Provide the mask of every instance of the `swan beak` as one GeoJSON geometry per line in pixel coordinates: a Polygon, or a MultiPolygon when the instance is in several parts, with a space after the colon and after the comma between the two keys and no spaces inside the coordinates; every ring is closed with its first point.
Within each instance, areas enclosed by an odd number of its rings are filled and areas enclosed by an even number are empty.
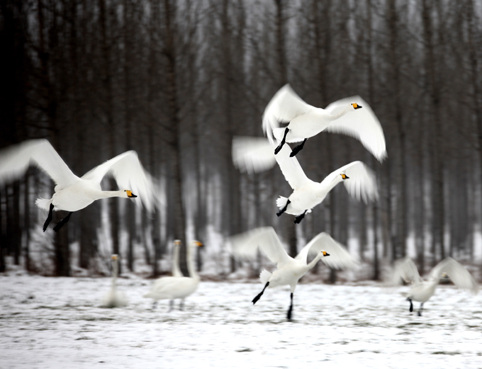
{"type": "Polygon", "coordinates": [[[353,103],[351,104],[355,110],[361,108],[362,108],[362,106],[356,103],[353,103]]]}
{"type": "Polygon", "coordinates": [[[118,255],[116,254],[115,254],[111,256],[111,258],[114,262],[115,261],[118,259],[118,255]]]}
{"type": "Polygon", "coordinates": [[[202,242],[198,241],[196,241],[194,242],[196,246],[201,247],[203,247],[204,246],[202,242]]]}
{"type": "Polygon", "coordinates": [[[348,179],[350,178],[345,174],[343,173],[342,172],[341,176],[343,180],[348,179]]]}
{"type": "Polygon", "coordinates": [[[126,190],[127,196],[129,198],[135,198],[138,197],[131,192],[133,191],[127,190],[126,190]]]}
{"type": "Polygon", "coordinates": [[[324,257],[325,256],[330,256],[330,254],[325,251],[322,251],[324,257]]]}

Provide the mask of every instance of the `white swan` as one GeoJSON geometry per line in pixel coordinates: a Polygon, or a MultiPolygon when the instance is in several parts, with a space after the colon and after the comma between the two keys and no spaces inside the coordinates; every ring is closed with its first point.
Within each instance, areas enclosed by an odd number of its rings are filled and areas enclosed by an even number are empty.
{"type": "Polygon", "coordinates": [[[236,258],[256,258],[256,254],[258,247],[273,263],[277,263],[277,268],[273,273],[263,270],[260,275],[260,279],[264,286],[263,290],[252,300],[253,305],[260,299],[267,287],[290,286],[290,306],[287,312],[287,319],[291,320],[292,316],[294,291],[299,280],[302,277],[321,259],[325,264],[335,268],[354,268],[357,264],[344,247],[331,238],[327,233],[321,233],[314,237],[299,253],[295,258],[290,257],[283,247],[275,231],[272,227],[261,227],[230,238],[231,251],[236,258]],[[308,263],[307,261],[309,253],[316,253],[316,257],[308,263]]]}
{"type": "Polygon", "coordinates": [[[338,183],[343,182],[349,194],[359,200],[362,199],[366,202],[378,198],[378,192],[374,174],[361,161],[355,161],[340,168],[331,173],[320,183],[312,181],[306,176],[297,159],[290,157],[291,149],[288,145],[283,146],[276,156],[271,150],[273,146],[265,139],[244,137],[234,137],[233,142],[233,163],[242,170],[257,171],[269,168],[273,163],[277,162],[285,178],[293,190],[292,194],[288,198],[280,196],[276,202],[279,209],[277,215],[279,216],[285,212],[296,216],[295,223],[300,223],[306,213],[311,212],[312,208],[321,203],[327,195],[338,183]]]}
{"type": "Polygon", "coordinates": [[[118,255],[115,254],[111,256],[112,264],[112,281],[111,290],[103,297],[101,305],[103,307],[109,308],[122,307],[127,305],[127,299],[123,293],[117,291],[117,287],[116,285],[118,274],[118,255]]]}
{"type": "Polygon", "coordinates": [[[24,174],[30,164],[35,164],[48,174],[56,184],[53,195],[51,199],[37,199],[36,203],[40,208],[50,211],[42,229],[45,231],[52,218],[52,211],[64,210],[70,213],[54,227],[54,231],[58,231],[70,218],[71,214],[86,207],[96,200],[113,197],[135,198],[134,191],[140,194],[142,202],[148,210],[152,210],[154,195],[153,187],[149,175],[143,168],[135,151],[128,151],[113,158],[94,168],[79,178],[72,172],[49,142],[45,139],[33,139],[10,147],[0,152],[0,183],[6,182],[7,180],[17,178],[24,174]],[[100,183],[106,174],[112,175],[123,190],[115,191],[102,191],[100,183]]]}
{"type": "Polygon", "coordinates": [[[354,96],[342,99],[332,103],[325,109],[315,107],[306,103],[295,93],[288,83],[278,91],[267,105],[263,115],[262,127],[271,143],[276,139],[280,145],[275,149],[275,154],[282,148],[285,142],[303,142],[293,149],[292,156],[296,155],[302,148],[307,139],[316,135],[324,130],[330,132],[346,134],[357,138],[380,162],[387,156],[383,131],[378,119],[369,106],[360,96],[354,96]],[[289,124],[284,128],[280,128],[279,124],[285,122],[289,124]]]}
{"type": "Polygon", "coordinates": [[[179,276],[181,277],[162,277],[156,280],[149,293],[143,296],[154,300],[153,309],[156,307],[158,301],[164,299],[170,299],[170,306],[169,311],[173,310],[173,299],[181,299],[180,306],[180,310],[183,310],[184,299],[196,291],[200,282],[200,278],[195,269],[194,262],[195,247],[202,246],[202,243],[198,241],[193,241],[187,249],[187,262],[189,277],[179,276]]]}
{"type": "Polygon", "coordinates": [[[412,301],[420,302],[420,307],[418,313],[420,317],[422,314],[423,304],[432,297],[439,282],[442,277],[447,276],[452,280],[455,285],[462,289],[469,291],[474,294],[478,293],[479,287],[476,281],[467,270],[459,263],[450,257],[447,257],[439,263],[431,270],[429,280],[425,281],[421,278],[415,265],[412,260],[408,258],[398,261],[395,265],[392,275],[392,283],[398,283],[402,280],[411,284],[410,290],[406,295],[407,299],[410,303],[409,311],[413,312],[413,306],[412,301]]]}

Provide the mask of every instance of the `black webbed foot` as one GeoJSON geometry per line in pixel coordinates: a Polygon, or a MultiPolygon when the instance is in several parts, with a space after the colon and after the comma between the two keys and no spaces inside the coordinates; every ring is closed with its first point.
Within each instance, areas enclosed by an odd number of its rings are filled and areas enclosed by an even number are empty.
{"type": "Polygon", "coordinates": [[[294,222],[295,224],[299,224],[304,218],[307,211],[306,209],[305,212],[302,213],[302,214],[295,217],[295,221],[294,222]]]}
{"type": "Polygon", "coordinates": [[[58,223],[56,225],[54,228],[54,231],[57,232],[58,232],[59,229],[68,222],[72,213],[73,212],[69,212],[69,214],[65,217],[58,223]]]}
{"type": "Polygon", "coordinates": [[[253,305],[257,303],[256,302],[260,299],[263,294],[265,290],[268,286],[269,284],[269,280],[265,285],[263,289],[259,294],[254,297],[252,301],[253,305]]]}
{"type": "Polygon", "coordinates": [[[292,152],[290,153],[290,157],[294,157],[295,156],[303,149],[304,145],[307,140],[308,139],[304,139],[302,143],[299,145],[293,148],[292,152]]]}
{"type": "Polygon", "coordinates": [[[52,204],[50,204],[48,216],[43,226],[43,232],[45,232],[48,226],[52,219],[52,214],[54,207],[54,205],[52,204]]]}
{"type": "Polygon", "coordinates": [[[282,148],[284,146],[286,137],[289,131],[289,130],[288,126],[285,130],[283,138],[279,145],[276,148],[274,152],[276,156],[278,153],[282,148]]]}
{"type": "Polygon", "coordinates": [[[286,211],[288,206],[288,205],[292,202],[288,199],[285,206],[276,213],[276,215],[279,217],[280,216],[286,211]]]}

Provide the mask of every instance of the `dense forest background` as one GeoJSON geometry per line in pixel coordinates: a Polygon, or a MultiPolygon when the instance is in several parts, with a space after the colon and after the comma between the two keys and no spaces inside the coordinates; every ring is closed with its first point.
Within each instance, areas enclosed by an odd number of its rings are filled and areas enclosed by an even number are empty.
{"type": "MultiPolygon", "coordinates": [[[[145,168],[156,178],[162,201],[152,215],[130,202],[114,199],[100,201],[73,215],[70,223],[57,233],[40,231],[47,214],[34,206],[36,196],[50,197],[54,188],[51,180],[33,166],[21,180],[5,185],[0,192],[0,272],[15,264],[37,274],[70,275],[78,272],[103,273],[110,252],[121,254],[124,268],[139,273],[146,264],[152,277],[167,272],[172,239],[198,239],[206,243],[197,266],[224,276],[240,267],[224,248],[228,236],[259,226],[274,225],[293,253],[318,232],[326,231],[366,262],[363,278],[380,279],[381,266],[407,255],[414,257],[423,272],[448,254],[474,266],[482,263],[481,219],[482,151],[482,11],[480,1],[394,0],[67,0],[3,0],[0,4],[0,148],[39,136],[47,138],[77,175],[126,150],[136,149],[145,168]],[[353,160],[362,160],[376,172],[381,197],[376,203],[366,205],[351,199],[341,185],[296,228],[291,216],[276,217],[275,198],[292,192],[277,168],[255,175],[242,174],[232,165],[231,144],[234,135],[262,136],[261,119],[264,108],[276,91],[288,82],[306,102],[321,108],[340,98],[359,94],[368,102],[381,121],[387,142],[388,159],[380,165],[353,137],[324,133],[310,140],[298,158],[310,178],[320,181],[330,172],[353,160]]],[[[104,188],[115,187],[115,182],[105,181],[104,188]]]]}

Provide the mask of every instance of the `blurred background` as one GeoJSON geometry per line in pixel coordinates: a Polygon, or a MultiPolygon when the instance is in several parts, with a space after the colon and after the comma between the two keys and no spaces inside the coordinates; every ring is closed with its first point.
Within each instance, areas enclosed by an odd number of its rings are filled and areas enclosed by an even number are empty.
{"type": "MultiPolygon", "coordinates": [[[[155,277],[170,270],[170,250],[173,239],[199,239],[206,245],[197,262],[201,272],[222,277],[234,272],[241,266],[230,258],[225,246],[228,236],[260,226],[275,226],[292,255],[316,234],[324,230],[345,245],[365,263],[360,279],[380,279],[382,267],[403,256],[413,256],[422,274],[447,255],[479,267],[482,262],[481,218],[482,148],[482,11],[480,1],[392,0],[56,0],[3,0],[0,4],[0,148],[33,138],[47,137],[77,176],[125,150],[136,150],[144,166],[158,182],[158,194],[164,199],[152,215],[131,202],[114,199],[100,201],[73,215],[68,225],[56,234],[50,229],[43,233],[41,227],[47,215],[33,204],[38,196],[50,198],[54,187],[50,179],[33,166],[21,180],[2,187],[0,193],[0,271],[18,267],[33,273],[62,276],[107,274],[110,252],[122,255],[122,270],[155,277]],[[242,174],[232,165],[231,144],[234,135],[262,136],[261,117],[266,104],[283,84],[288,83],[307,102],[321,108],[342,97],[361,95],[370,105],[382,123],[387,143],[388,158],[381,165],[352,137],[323,133],[309,140],[298,158],[309,178],[320,182],[328,173],[353,160],[362,160],[376,172],[380,194],[378,202],[366,205],[351,199],[341,185],[296,228],[290,215],[276,216],[275,198],[292,193],[277,167],[261,174],[242,174]]],[[[103,188],[116,188],[115,182],[105,181],[103,188]]],[[[54,221],[66,215],[59,211],[54,221]]]]}

